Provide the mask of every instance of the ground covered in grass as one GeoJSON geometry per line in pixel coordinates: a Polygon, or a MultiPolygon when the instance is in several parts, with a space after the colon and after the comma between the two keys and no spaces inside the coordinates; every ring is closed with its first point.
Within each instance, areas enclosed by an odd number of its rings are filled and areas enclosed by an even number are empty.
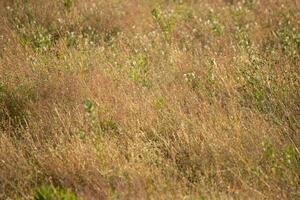
{"type": "Polygon", "coordinates": [[[33,199],[40,200],[63,199],[217,199],[300,199],[300,40],[300,2],[293,0],[113,0],[50,0],[0,0],[0,199],[33,199]]]}

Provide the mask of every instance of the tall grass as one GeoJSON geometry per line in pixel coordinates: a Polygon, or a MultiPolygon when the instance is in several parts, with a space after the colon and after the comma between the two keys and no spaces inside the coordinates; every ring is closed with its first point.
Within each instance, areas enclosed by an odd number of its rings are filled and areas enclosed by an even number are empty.
{"type": "Polygon", "coordinates": [[[55,0],[51,1],[33,0],[1,0],[0,6],[0,199],[230,199],[300,199],[300,120],[300,69],[300,3],[292,0],[246,0],[242,1],[216,0],[192,1],[188,0],[169,1],[165,0],[148,1],[142,0],[107,1],[101,0],[55,0]]]}

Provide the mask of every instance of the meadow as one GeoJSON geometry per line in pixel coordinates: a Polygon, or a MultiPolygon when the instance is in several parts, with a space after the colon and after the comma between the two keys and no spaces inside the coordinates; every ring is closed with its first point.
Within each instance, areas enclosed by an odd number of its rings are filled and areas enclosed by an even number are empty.
{"type": "Polygon", "coordinates": [[[68,200],[129,199],[178,199],[195,200],[218,199],[300,199],[300,2],[294,0],[52,0],[0,0],[0,199],[68,200]]]}

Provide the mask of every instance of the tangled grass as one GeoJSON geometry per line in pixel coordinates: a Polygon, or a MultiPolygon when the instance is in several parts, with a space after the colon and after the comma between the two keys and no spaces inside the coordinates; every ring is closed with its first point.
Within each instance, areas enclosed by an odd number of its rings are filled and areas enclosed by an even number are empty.
{"type": "Polygon", "coordinates": [[[300,75],[300,3],[293,0],[146,0],[84,0],[0,0],[0,199],[34,199],[38,200],[63,199],[264,199],[300,199],[300,194],[300,75]]]}

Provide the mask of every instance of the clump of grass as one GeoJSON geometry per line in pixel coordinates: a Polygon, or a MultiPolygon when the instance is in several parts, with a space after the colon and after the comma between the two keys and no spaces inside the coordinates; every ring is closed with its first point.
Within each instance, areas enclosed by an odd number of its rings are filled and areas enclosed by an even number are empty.
{"type": "Polygon", "coordinates": [[[138,1],[77,0],[61,0],[45,1],[20,0],[16,1],[0,1],[0,199],[201,199],[299,199],[300,154],[299,87],[299,5],[292,0],[266,1],[247,0],[243,1],[138,1]]]}
{"type": "Polygon", "coordinates": [[[73,2],[72,0],[64,0],[63,3],[64,7],[68,10],[70,10],[71,7],[73,2]]]}
{"type": "Polygon", "coordinates": [[[224,34],[224,27],[223,25],[218,18],[214,13],[213,10],[210,10],[208,16],[208,22],[210,26],[211,30],[211,32],[217,36],[220,36],[224,34]]]}
{"type": "Polygon", "coordinates": [[[17,88],[13,88],[13,89],[8,86],[4,84],[0,85],[0,103],[1,107],[0,112],[0,118],[2,122],[5,122],[12,121],[12,125],[18,126],[23,124],[23,126],[25,122],[28,109],[30,103],[36,101],[37,99],[37,94],[35,89],[32,85],[24,83],[23,85],[19,85],[17,88]]]}
{"type": "Polygon", "coordinates": [[[58,189],[52,186],[42,186],[38,188],[37,188],[34,195],[33,195],[34,200],[71,200],[76,200],[78,199],[75,194],[66,190],[58,189]]]}
{"type": "Polygon", "coordinates": [[[132,69],[130,75],[130,76],[134,82],[141,85],[145,87],[150,87],[151,85],[151,83],[148,77],[150,69],[149,64],[146,57],[142,55],[140,55],[132,61],[132,69]]]}
{"type": "Polygon", "coordinates": [[[163,34],[164,38],[167,42],[170,42],[171,40],[171,35],[170,35],[174,26],[176,22],[176,18],[170,13],[166,12],[164,13],[159,10],[161,9],[155,8],[151,11],[153,18],[158,25],[163,34]]]}

